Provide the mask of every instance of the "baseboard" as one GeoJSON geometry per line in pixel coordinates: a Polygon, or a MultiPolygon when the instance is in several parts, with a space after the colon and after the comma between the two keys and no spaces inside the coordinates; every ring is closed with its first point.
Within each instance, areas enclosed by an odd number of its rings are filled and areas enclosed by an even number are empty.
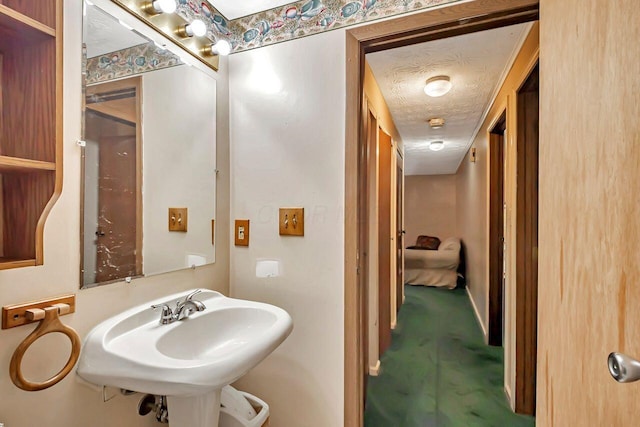
{"type": "Polygon", "coordinates": [[[473,298],[470,292],[468,287],[466,287],[466,292],[473,308],[476,316],[476,318],[481,328],[484,337],[485,343],[488,342],[488,334],[486,328],[482,319],[480,316],[479,311],[473,298]]]}
{"type": "Polygon", "coordinates": [[[395,320],[391,322],[391,330],[395,330],[397,326],[397,320],[395,320]]]}
{"type": "Polygon", "coordinates": [[[504,386],[504,390],[507,400],[508,403],[511,409],[515,412],[515,408],[513,400],[512,402],[511,391],[509,385],[505,383],[504,386]]]}
{"type": "Polygon", "coordinates": [[[377,360],[376,364],[374,366],[370,366],[369,369],[369,375],[372,376],[377,376],[380,374],[380,370],[381,366],[380,360],[377,360]]]}

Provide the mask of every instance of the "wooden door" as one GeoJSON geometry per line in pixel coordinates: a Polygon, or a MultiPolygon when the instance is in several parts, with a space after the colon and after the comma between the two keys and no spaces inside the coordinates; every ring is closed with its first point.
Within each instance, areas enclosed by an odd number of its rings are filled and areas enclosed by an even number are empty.
{"type": "Polygon", "coordinates": [[[538,381],[537,425],[553,427],[574,426],[637,426],[640,419],[640,383],[620,384],[612,379],[607,368],[607,355],[613,351],[620,351],[638,359],[640,355],[640,159],[640,38],[640,9],[636,0],[586,3],[582,0],[541,0],[540,123],[539,290],[538,381]]]}
{"type": "Polygon", "coordinates": [[[136,276],[136,176],[136,140],[134,127],[132,136],[103,137],[99,142],[98,228],[96,232],[97,251],[96,278],[97,283],[136,276]]]}
{"type": "Polygon", "coordinates": [[[396,313],[400,310],[403,302],[404,286],[404,259],[403,255],[404,251],[404,185],[403,159],[397,151],[396,154],[397,159],[396,166],[396,194],[397,192],[396,207],[396,250],[396,313]]]}
{"type": "Polygon", "coordinates": [[[393,149],[391,137],[380,129],[378,140],[379,164],[378,209],[378,305],[379,321],[378,325],[379,335],[379,356],[380,358],[391,344],[391,218],[391,158],[393,149]]]}

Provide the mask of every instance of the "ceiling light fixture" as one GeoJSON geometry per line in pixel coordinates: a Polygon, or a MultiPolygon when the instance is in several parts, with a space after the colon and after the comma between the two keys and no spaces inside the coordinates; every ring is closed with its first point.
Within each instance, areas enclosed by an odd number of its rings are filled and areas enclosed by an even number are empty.
{"type": "Polygon", "coordinates": [[[210,56],[216,55],[225,56],[229,55],[231,51],[231,46],[229,42],[225,40],[221,39],[216,42],[217,43],[211,45],[207,47],[204,53],[210,56]]]}
{"type": "Polygon", "coordinates": [[[442,128],[445,124],[445,119],[441,118],[432,118],[427,121],[432,129],[438,129],[442,128]]]}
{"type": "Polygon", "coordinates": [[[452,87],[452,83],[450,81],[450,76],[439,76],[433,77],[427,80],[424,90],[426,95],[433,97],[439,97],[444,95],[449,92],[452,87]]]}
{"type": "Polygon", "coordinates": [[[439,151],[443,149],[444,147],[444,141],[434,141],[429,144],[429,149],[433,151],[439,151]]]}
{"type": "Polygon", "coordinates": [[[201,19],[196,19],[189,24],[183,26],[178,30],[178,34],[182,37],[195,37],[193,36],[201,37],[205,36],[207,32],[207,28],[205,23],[201,19]]]}
{"type": "Polygon", "coordinates": [[[155,15],[165,13],[170,14],[176,12],[177,5],[175,0],[153,0],[145,5],[144,9],[148,13],[155,15]]]}

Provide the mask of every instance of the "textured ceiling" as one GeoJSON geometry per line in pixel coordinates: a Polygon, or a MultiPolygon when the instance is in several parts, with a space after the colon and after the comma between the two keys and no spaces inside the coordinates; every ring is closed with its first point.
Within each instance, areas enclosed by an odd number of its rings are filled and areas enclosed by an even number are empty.
{"type": "Polygon", "coordinates": [[[147,43],[150,41],[136,32],[123,27],[115,18],[98,8],[94,6],[87,5],[85,20],[83,28],[84,34],[83,39],[87,47],[87,57],[91,58],[108,53],[114,52],[134,46],[147,43]]]}
{"type": "Polygon", "coordinates": [[[290,4],[292,0],[253,0],[249,1],[227,0],[209,0],[218,11],[223,14],[225,18],[231,20],[255,14],[260,12],[290,4]]]}
{"type": "Polygon", "coordinates": [[[530,27],[530,23],[513,26],[464,35],[370,54],[366,56],[392,115],[403,142],[405,150],[405,175],[452,174],[456,172],[488,110],[489,106],[513,61],[530,27]],[[453,86],[449,93],[439,98],[429,98],[424,92],[425,79],[439,75],[449,75],[453,86]],[[436,130],[430,129],[427,120],[434,117],[442,117],[447,121],[443,128],[436,130]],[[437,152],[429,150],[428,145],[433,140],[445,140],[445,148],[437,152]]]}

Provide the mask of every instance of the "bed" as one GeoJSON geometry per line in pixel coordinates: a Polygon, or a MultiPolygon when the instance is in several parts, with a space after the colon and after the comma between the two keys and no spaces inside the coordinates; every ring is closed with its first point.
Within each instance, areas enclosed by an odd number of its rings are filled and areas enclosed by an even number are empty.
{"type": "Polygon", "coordinates": [[[405,283],[413,285],[419,285],[455,289],[458,283],[458,270],[460,263],[460,254],[461,244],[460,239],[452,237],[444,240],[438,245],[436,250],[431,244],[432,249],[426,249],[418,245],[405,249],[405,283]]]}

